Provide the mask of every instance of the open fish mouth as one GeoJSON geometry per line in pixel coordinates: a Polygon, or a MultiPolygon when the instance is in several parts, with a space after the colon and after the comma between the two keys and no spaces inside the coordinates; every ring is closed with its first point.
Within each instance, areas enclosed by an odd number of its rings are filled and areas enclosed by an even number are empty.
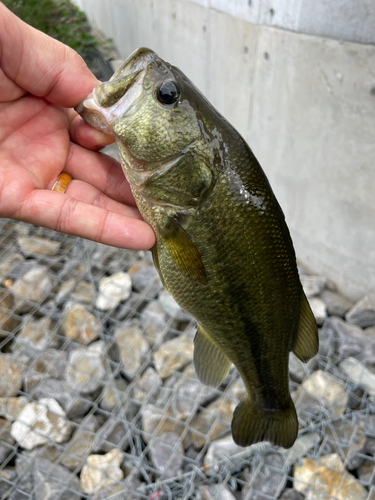
{"type": "Polygon", "coordinates": [[[145,48],[140,48],[133,53],[129,57],[114,74],[109,81],[98,85],[89,96],[76,106],[75,110],[91,125],[107,133],[112,133],[112,123],[117,119],[131,113],[134,108],[144,95],[143,81],[146,73],[146,69],[154,59],[156,55],[152,50],[145,48]]]}

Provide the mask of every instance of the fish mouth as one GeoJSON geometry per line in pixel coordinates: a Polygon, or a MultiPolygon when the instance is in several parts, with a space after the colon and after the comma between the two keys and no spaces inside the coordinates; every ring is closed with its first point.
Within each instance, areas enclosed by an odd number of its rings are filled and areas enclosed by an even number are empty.
{"type": "Polygon", "coordinates": [[[144,95],[143,83],[146,72],[146,68],[155,60],[156,53],[149,49],[145,48],[140,48],[133,52],[114,74],[109,81],[98,85],[89,96],[78,104],[75,109],[77,113],[81,115],[84,120],[96,128],[113,135],[112,130],[112,123],[118,118],[129,114],[134,108],[144,95]]]}

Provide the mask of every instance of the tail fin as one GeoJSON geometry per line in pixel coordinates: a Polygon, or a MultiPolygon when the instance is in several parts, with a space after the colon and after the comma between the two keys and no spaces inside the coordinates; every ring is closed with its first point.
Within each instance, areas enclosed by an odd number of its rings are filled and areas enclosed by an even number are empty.
{"type": "Polygon", "coordinates": [[[235,409],[232,422],[232,432],[234,441],[241,446],[247,446],[262,441],[267,441],[275,445],[290,448],[294,443],[296,439],[298,431],[298,422],[295,407],[290,397],[290,405],[285,410],[270,410],[260,409],[253,406],[249,398],[245,397],[235,409]]]}

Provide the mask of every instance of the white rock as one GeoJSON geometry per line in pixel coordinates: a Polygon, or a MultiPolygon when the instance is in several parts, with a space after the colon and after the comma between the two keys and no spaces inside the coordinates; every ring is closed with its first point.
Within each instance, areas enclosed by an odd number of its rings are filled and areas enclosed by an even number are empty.
{"type": "Polygon", "coordinates": [[[60,443],[67,441],[71,433],[71,429],[70,425],[66,419],[65,413],[57,401],[52,398],[42,398],[38,403],[34,402],[27,404],[18,415],[16,421],[12,424],[11,435],[19,444],[23,448],[30,450],[49,441],[60,443]]]}
{"type": "Polygon", "coordinates": [[[332,410],[335,417],[339,417],[344,411],[348,401],[348,395],[345,389],[344,383],[331,375],[319,369],[303,382],[302,387],[310,396],[320,401],[325,408],[332,410]]]}
{"type": "Polygon", "coordinates": [[[22,253],[27,256],[53,256],[57,254],[61,246],[61,242],[47,239],[35,236],[19,236],[18,240],[22,253]]]}
{"type": "Polygon", "coordinates": [[[67,302],[64,308],[63,314],[62,327],[65,336],[68,338],[81,344],[88,344],[97,338],[102,331],[102,326],[94,315],[89,312],[83,305],[71,302],[67,302]]]}
{"type": "Polygon", "coordinates": [[[369,327],[375,325],[375,294],[373,295],[368,295],[364,297],[358,302],[346,313],[345,317],[348,322],[355,324],[364,328],[369,327]]]}
{"type": "Polygon", "coordinates": [[[81,487],[84,493],[90,494],[94,493],[111,485],[118,481],[122,480],[124,476],[123,472],[120,467],[124,457],[123,453],[117,449],[113,449],[105,455],[90,455],[87,459],[86,465],[82,469],[80,479],[81,487]]]}
{"type": "Polygon", "coordinates": [[[154,353],[153,357],[155,366],[161,378],[165,378],[171,375],[175,371],[192,361],[193,355],[193,342],[184,335],[182,335],[166,342],[154,353]]]}
{"type": "Polygon", "coordinates": [[[316,321],[318,325],[322,325],[327,315],[325,303],[319,298],[317,297],[313,297],[308,299],[308,300],[316,321]]]}
{"type": "Polygon", "coordinates": [[[69,364],[66,373],[66,379],[70,386],[75,390],[82,393],[89,393],[94,391],[102,385],[105,375],[105,369],[102,360],[102,356],[105,351],[105,346],[103,341],[98,341],[87,347],[78,348],[70,352],[69,357],[69,364]]]}
{"type": "Polygon", "coordinates": [[[368,392],[370,396],[375,396],[375,374],[371,372],[359,361],[356,358],[350,357],[341,362],[339,365],[340,368],[347,377],[355,384],[363,388],[368,392]]]}
{"type": "Polygon", "coordinates": [[[52,288],[53,284],[51,279],[48,275],[48,270],[46,266],[35,265],[22,276],[13,283],[11,290],[15,297],[15,308],[16,312],[23,313],[30,311],[33,307],[33,303],[42,303],[48,296],[52,288]]]}
{"type": "Polygon", "coordinates": [[[96,307],[101,310],[108,310],[116,308],[120,302],[129,298],[132,286],[130,275],[128,273],[120,272],[101,279],[99,283],[99,294],[96,301],[96,307]]]}
{"type": "Polygon", "coordinates": [[[323,290],[326,283],[326,278],[321,276],[317,276],[301,275],[300,278],[303,288],[305,293],[308,298],[312,297],[315,295],[319,295],[323,290]]]}
{"type": "Polygon", "coordinates": [[[291,449],[285,452],[286,458],[285,466],[289,466],[297,462],[302,456],[306,455],[309,450],[319,443],[321,439],[318,433],[307,433],[297,438],[297,439],[291,449]]]}
{"type": "Polygon", "coordinates": [[[143,336],[139,326],[135,324],[130,324],[130,325],[119,328],[115,331],[115,340],[118,347],[121,360],[123,367],[123,371],[130,377],[134,377],[136,373],[141,366],[143,357],[149,352],[149,345],[147,341],[143,336]]]}

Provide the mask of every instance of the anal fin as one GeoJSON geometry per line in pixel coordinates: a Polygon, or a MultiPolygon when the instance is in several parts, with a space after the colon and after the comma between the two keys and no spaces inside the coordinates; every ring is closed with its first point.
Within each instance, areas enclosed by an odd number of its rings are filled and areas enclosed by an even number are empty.
{"type": "Polygon", "coordinates": [[[293,352],[302,362],[306,362],[317,354],[319,345],[318,342],[318,332],[316,322],[310,306],[304,292],[302,292],[301,301],[299,328],[295,344],[293,348],[293,352]]]}
{"type": "Polygon", "coordinates": [[[198,379],[206,385],[213,387],[218,386],[224,379],[228,373],[232,363],[221,350],[221,349],[214,344],[201,326],[202,325],[198,325],[196,335],[194,341],[194,364],[198,379]]]}

